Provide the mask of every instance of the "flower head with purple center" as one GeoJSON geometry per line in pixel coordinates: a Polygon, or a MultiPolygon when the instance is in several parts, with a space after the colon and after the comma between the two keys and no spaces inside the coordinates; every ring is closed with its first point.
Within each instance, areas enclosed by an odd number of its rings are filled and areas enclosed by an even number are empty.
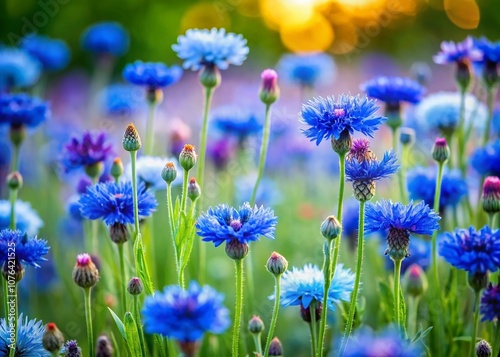
{"type": "Polygon", "coordinates": [[[12,127],[17,127],[26,126],[32,128],[36,127],[49,118],[50,114],[50,110],[47,103],[35,97],[30,96],[26,94],[21,93],[19,94],[6,94],[0,95],[0,124],[8,124],[12,127]]]}
{"type": "Polygon", "coordinates": [[[481,298],[480,311],[483,316],[482,317],[481,321],[498,321],[500,318],[500,285],[493,285],[490,283],[484,291],[481,298]]]}
{"type": "Polygon", "coordinates": [[[482,60],[483,54],[479,49],[475,47],[473,38],[469,35],[463,42],[443,41],[441,44],[441,50],[438,54],[433,57],[434,62],[438,64],[461,63],[465,63],[482,60]]]}
{"type": "Polygon", "coordinates": [[[62,163],[66,171],[69,172],[77,169],[89,167],[99,163],[103,163],[109,159],[112,153],[112,145],[107,143],[107,138],[105,133],[93,134],[95,133],[85,132],[81,138],[75,137],[71,139],[70,143],[65,146],[62,157],[62,163]]]}
{"type": "Polygon", "coordinates": [[[182,75],[182,71],[181,67],[175,65],[170,67],[166,66],[164,63],[158,62],[159,63],[137,61],[129,64],[124,69],[122,73],[125,80],[130,83],[133,84],[146,87],[149,89],[155,89],[167,87],[179,81],[182,75]]]}
{"type": "MultiPolygon", "coordinates": [[[[351,182],[358,181],[376,181],[389,176],[397,172],[400,166],[397,162],[397,154],[392,150],[389,152],[385,152],[381,161],[375,160],[362,160],[361,162],[357,160],[346,160],[346,164],[345,168],[347,181],[351,182]]],[[[353,148],[355,147],[353,142],[353,148]]]]}
{"type": "Polygon", "coordinates": [[[302,131],[304,135],[312,141],[315,141],[318,146],[323,139],[339,139],[342,132],[346,130],[351,134],[358,132],[371,137],[378,128],[387,118],[374,115],[379,107],[375,105],[375,101],[369,99],[365,96],[339,95],[336,100],[333,96],[325,98],[319,97],[314,98],[303,105],[300,115],[301,123],[310,127],[302,131]]]}
{"type": "Polygon", "coordinates": [[[258,241],[261,235],[270,239],[274,239],[275,228],[277,219],[273,211],[267,208],[254,206],[253,208],[247,203],[245,203],[237,209],[224,204],[214,207],[210,207],[207,212],[203,212],[198,219],[196,225],[198,235],[206,242],[213,242],[216,247],[225,242],[229,242],[234,239],[243,244],[253,241],[258,241]]]}
{"type": "Polygon", "coordinates": [[[29,265],[38,268],[40,267],[39,263],[45,261],[44,255],[48,254],[49,248],[46,241],[41,240],[36,237],[30,237],[26,234],[18,230],[3,229],[5,230],[0,231],[0,266],[3,266],[9,257],[10,247],[15,246],[16,260],[20,263],[29,265]]]}
{"type": "Polygon", "coordinates": [[[57,39],[53,39],[46,36],[36,35],[30,35],[22,40],[21,47],[31,55],[39,60],[46,71],[57,71],[63,69],[69,64],[70,58],[70,49],[64,41],[57,39]]]}
{"type": "Polygon", "coordinates": [[[90,52],[100,55],[105,55],[120,56],[126,53],[129,47],[129,36],[127,32],[119,23],[113,22],[100,22],[102,23],[97,23],[87,28],[82,34],[81,41],[82,48],[90,52]]]}
{"type": "Polygon", "coordinates": [[[398,77],[389,77],[381,76],[383,77],[378,77],[364,83],[360,87],[370,98],[375,98],[384,102],[389,105],[396,105],[402,102],[406,102],[414,104],[420,102],[425,91],[425,88],[421,86],[418,82],[408,78],[398,77]]]}

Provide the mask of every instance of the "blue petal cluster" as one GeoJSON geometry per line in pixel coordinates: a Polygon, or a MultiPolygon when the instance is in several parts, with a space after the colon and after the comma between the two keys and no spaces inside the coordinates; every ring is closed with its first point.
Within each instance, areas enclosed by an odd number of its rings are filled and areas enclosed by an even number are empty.
{"type": "Polygon", "coordinates": [[[472,166],[480,175],[485,176],[500,176],[500,139],[497,139],[496,141],[488,143],[485,147],[476,149],[473,153],[470,160],[472,166]]]}
{"type": "Polygon", "coordinates": [[[127,65],[124,69],[122,75],[126,81],[132,84],[143,86],[153,89],[161,88],[169,86],[179,81],[183,72],[181,67],[174,65],[169,68],[163,63],[158,63],[137,61],[127,65]]]}
{"type": "Polygon", "coordinates": [[[6,48],[0,48],[0,91],[8,90],[12,88],[23,88],[31,86],[39,79],[41,72],[41,63],[23,50],[4,47],[6,48]]]}
{"type": "MultiPolygon", "coordinates": [[[[43,227],[43,222],[37,212],[32,208],[30,203],[25,201],[17,200],[15,205],[14,212],[16,224],[16,229],[25,232],[29,235],[37,235],[41,227],[43,227]]],[[[0,230],[3,229],[9,228],[10,224],[11,211],[11,203],[7,200],[0,200],[0,230]]]]}
{"type": "Polygon", "coordinates": [[[335,63],[332,57],[325,53],[309,53],[307,54],[286,54],[282,56],[277,66],[279,75],[287,82],[305,87],[315,87],[319,85],[327,85],[333,83],[337,71],[335,63]]]}
{"type": "Polygon", "coordinates": [[[261,122],[258,120],[256,115],[250,111],[244,110],[237,106],[227,106],[215,109],[211,115],[211,120],[216,128],[224,134],[236,138],[240,143],[250,136],[257,134],[261,131],[263,126],[261,122]]]}
{"type": "Polygon", "coordinates": [[[375,98],[389,104],[397,104],[401,102],[407,102],[415,104],[419,102],[425,92],[425,88],[421,86],[418,82],[408,78],[398,77],[389,77],[381,76],[383,77],[378,77],[364,83],[360,86],[361,90],[365,91],[369,97],[375,98]]]}
{"type": "MultiPolygon", "coordinates": [[[[401,261],[401,274],[404,274],[409,267],[413,264],[418,264],[424,271],[430,266],[431,262],[431,241],[421,239],[415,236],[410,236],[409,250],[410,255],[401,261]]],[[[394,268],[394,262],[389,255],[385,255],[385,263],[386,269],[392,271],[394,268]]],[[[385,246],[381,252],[384,253],[385,251],[385,246]]]]}
{"type": "Polygon", "coordinates": [[[216,247],[225,242],[229,242],[234,239],[244,244],[253,241],[258,241],[261,235],[270,239],[274,239],[275,228],[277,219],[273,211],[267,208],[254,206],[253,208],[246,202],[237,209],[224,204],[214,207],[210,207],[207,212],[201,214],[196,223],[197,233],[204,241],[213,242],[216,247]]]}
{"type": "Polygon", "coordinates": [[[172,46],[173,50],[177,53],[178,57],[184,60],[183,67],[187,69],[198,70],[204,66],[209,66],[213,65],[222,70],[227,69],[230,64],[235,65],[241,65],[244,61],[249,53],[249,49],[246,44],[248,42],[240,34],[226,33],[226,29],[220,29],[212,28],[211,30],[205,29],[189,29],[185,35],[178,36],[178,43],[172,46]]]}
{"type": "Polygon", "coordinates": [[[475,48],[482,53],[482,57],[475,61],[481,62],[485,62],[500,63],[500,41],[494,42],[489,41],[486,37],[482,37],[479,39],[475,39],[474,44],[475,48]]]}
{"type": "Polygon", "coordinates": [[[462,269],[474,274],[483,274],[489,271],[494,272],[500,268],[500,230],[492,231],[487,225],[477,232],[473,226],[468,229],[456,229],[454,233],[446,232],[440,244],[439,254],[449,263],[458,269],[462,269]]]}
{"type": "MultiPolygon", "coordinates": [[[[175,165],[178,173],[182,173],[182,169],[175,158],[160,157],[154,156],[140,156],[136,161],[136,173],[138,181],[143,183],[145,187],[154,191],[166,189],[166,184],[161,175],[162,170],[167,162],[173,162],[175,165]]],[[[125,177],[130,180],[132,179],[132,168],[130,162],[125,169],[125,177]]],[[[176,179],[172,183],[172,185],[178,185],[182,184],[182,174],[178,174],[176,179]]]]}
{"type": "Polygon", "coordinates": [[[346,160],[345,168],[347,181],[351,182],[354,181],[376,181],[389,176],[397,172],[400,166],[397,162],[397,154],[392,150],[389,152],[385,152],[383,159],[381,161],[373,160],[367,160],[360,162],[357,160],[346,160]]]}
{"type": "Polygon", "coordinates": [[[26,94],[21,93],[19,94],[8,94],[0,95],[0,124],[8,124],[11,126],[26,126],[34,128],[46,120],[50,116],[50,111],[47,103],[35,97],[32,97],[26,94]]]}
{"type": "Polygon", "coordinates": [[[140,88],[126,84],[113,84],[108,86],[102,91],[100,100],[102,109],[106,115],[115,116],[113,117],[131,116],[140,110],[144,102],[145,94],[140,88]]]}
{"type": "Polygon", "coordinates": [[[493,285],[490,283],[486,289],[485,289],[481,298],[480,313],[483,315],[481,321],[498,321],[500,318],[500,285],[493,285]]]}
{"type": "Polygon", "coordinates": [[[398,328],[390,327],[378,333],[373,332],[369,327],[362,327],[353,334],[348,341],[344,356],[345,357],[372,357],[376,356],[391,357],[420,357],[422,354],[422,349],[418,343],[410,343],[410,341],[402,338],[398,328]]]}
{"type": "Polygon", "coordinates": [[[35,35],[24,38],[21,44],[22,48],[38,60],[47,71],[57,71],[63,69],[69,64],[70,58],[70,50],[64,41],[57,39],[52,39],[46,36],[35,35]]]}
{"type": "Polygon", "coordinates": [[[129,47],[129,36],[127,32],[120,24],[113,22],[103,22],[92,25],[83,32],[81,39],[82,48],[90,52],[103,55],[106,54],[116,56],[120,56],[126,53],[129,47]]]}
{"type": "Polygon", "coordinates": [[[468,63],[468,62],[481,60],[483,56],[482,52],[475,47],[473,38],[469,35],[464,41],[456,43],[452,41],[447,42],[443,41],[441,44],[441,50],[438,54],[433,57],[435,63],[440,64],[447,64],[452,63],[463,62],[468,63]]]}
{"type": "Polygon", "coordinates": [[[47,254],[49,250],[49,248],[46,241],[35,238],[37,237],[31,238],[25,233],[18,230],[13,231],[8,229],[0,230],[0,266],[2,266],[9,257],[9,247],[15,246],[16,259],[22,264],[26,264],[37,268],[40,267],[39,263],[47,260],[43,256],[47,254]]]}
{"type": "MultiPolygon", "coordinates": [[[[302,268],[298,268],[294,267],[283,274],[282,278],[281,287],[280,302],[282,306],[286,306],[301,305],[304,309],[308,308],[312,301],[317,301],[323,304],[324,284],[324,274],[318,267],[311,264],[307,264],[302,268]]],[[[335,272],[328,295],[327,305],[329,309],[334,310],[336,305],[344,301],[349,301],[354,284],[354,275],[349,269],[344,268],[342,264],[338,264],[335,270],[335,272]]],[[[272,294],[269,299],[274,300],[276,295],[272,294]]]]}
{"type": "MultiPolygon", "coordinates": [[[[410,199],[415,200],[422,200],[431,207],[434,207],[434,200],[437,175],[437,168],[425,167],[417,167],[417,168],[410,170],[407,177],[407,186],[410,199]]],[[[446,171],[443,173],[440,199],[439,203],[440,209],[447,207],[453,207],[457,205],[467,193],[468,189],[466,181],[462,177],[459,171],[446,171]]]]}
{"type": "Polygon", "coordinates": [[[400,203],[393,203],[392,201],[383,199],[375,203],[367,203],[365,211],[365,232],[368,234],[383,230],[394,229],[403,230],[410,233],[432,235],[434,231],[439,229],[439,222],[440,218],[437,213],[433,211],[430,207],[423,202],[416,204],[411,203],[407,205],[400,203]]]}
{"type": "Polygon", "coordinates": [[[375,101],[363,96],[339,95],[336,101],[333,96],[325,98],[317,97],[302,105],[302,109],[300,114],[302,123],[310,127],[303,131],[304,135],[312,141],[316,141],[317,146],[324,139],[339,139],[341,133],[345,130],[352,134],[356,131],[368,136],[373,137],[373,133],[387,118],[379,116],[373,116],[379,107],[375,105],[375,101]]]}
{"type": "Polygon", "coordinates": [[[107,161],[112,153],[111,144],[107,143],[106,133],[94,134],[87,132],[83,134],[82,138],[73,137],[68,145],[66,145],[62,157],[62,163],[67,173],[68,172],[81,168],[82,168],[107,161]]]}
{"type": "MultiPolygon", "coordinates": [[[[44,326],[41,321],[34,320],[29,320],[21,314],[20,314],[18,319],[16,348],[15,357],[50,357],[51,354],[43,348],[42,340],[45,330],[44,326]]],[[[0,321],[0,356],[8,356],[10,351],[10,327],[5,318],[1,318],[0,321]]]]}
{"type": "MultiPolygon", "coordinates": [[[[100,183],[87,188],[87,193],[82,195],[79,201],[82,215],[90,220],[102,219],[106,225],[110,226],[116,223],[125,224],[134,224],[134,210],[132,186],[131,182],[122,182],[118,184],[111,182],[106,183],[100,183]]],[[[156,210],[157,202],[152,193],[141,183],[138,187],[138,211],[139,217],[148,217],[156,210]]]]}
{"type": "Polygon", "coordinates": [[[142,311],[144,318],[144,323],[146,332],[159,334],[181,342],[186,342],[199,341],[206,332],[217,334],[221,334],[230,326],[229,311],[223,304],[224,296],[209,286],[200,287],[196,282],[191,282],[187,290],[175,285],[167,286],[163,291],[152,296],[146,297],[142,311]]]}

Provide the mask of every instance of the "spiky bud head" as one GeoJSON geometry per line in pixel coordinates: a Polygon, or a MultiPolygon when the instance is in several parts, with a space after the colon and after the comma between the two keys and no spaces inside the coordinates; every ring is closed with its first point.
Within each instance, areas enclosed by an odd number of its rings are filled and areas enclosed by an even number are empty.
{"type": "Polygon", "coordinates": [[[156,105],[161,103],[163,100],[163,90],[160,88],[148,88],[146,92],[146,98],[148,102],[148,103],[156,105]]]}
{"type": "Polygon", "coordinates": [[[72,276],[75,283],[79,286],[85,289],[93,287],[97,283],[99,279],[99,273],[89,254],[84,253],[77,256],[77,260],[74,268],[72,276]]]}
{"type": "Polygon", "coordinates": [[[228,257],[234,260],[240,260],[246,257],[247,253],[248,255],[249,248],[248,244],[244,243],[242,243],[236,239],[233,239],[227,243],[226,242],[225,251],[228,257]]]}
{"type": "Polygon", "coordinates": [[[288,266],[288,261],[280,254],[276,252],[273,252],[269,258],[266,265],[267,270],[272,274],[276,276],[280,276],[281,275],[287,270],[288,266]]]}
{"type": "Polygon", "coordinates": [[[494,176],[490,176],[485,179],[483,186],[482,198],[483,200],[483,210],[488,213],[493,214],[500,212],[500,179],[494,176]]]}
{"type": "MultiPolygon", "coordinates": [[[[348,130],[346,129],[341,132],[341,133],[338,139],[335,139],[333,136],[331,140],[332,149],[340,156],[346,155],[350,150],[353,142],[350,134],[348,130]]],[[[339,109],[337,110],[341,110],[343,109],[339,109]]]]}
{"type": "Polygon", "coordinates": [[[194,177],[192,177],[189,181],[187,191],[187,195],[192,202],[194,202],[197,200],[201,193],[201,189],[199,185],[194,177]]]}
{"type": "Polygon", "coordinates": [[[42,344],[44,349],[52,353],[60,350],[64,343],[64,337],[60,330],[57,327],[55,323],[48,323],[45,327],[45,331],[42,338],[42,344]]]}
{"type": "Polygon", "coordinates": [[[259,94],[260,99],[264,104],[269,105],[275,102],[279,97],[280,91],[277,80],[278,80],[278,75],[276,71],[272,69],[267,69],[262,72],[261,77],[261,84],[259,94]]]}
{"type": "Polygon", "coordinates": [[[205,88],[210,89],[214,89],[220,85],[221,81],[221,75],[219,70],[217,66],[211,64],[203,67],[200,72],[199,77],[201,83],[205,88]]]}
{"type": "Polygon", "coordinates": [[[468,283],[471,288],[476,292],[480,292],[482,290],[487,287],[488,281],[488,273],[483,273],[477,272],[479,273],[468,272],[468,283]]]}
{"type": "Polygon", "coordinates": [[[175,164],[172,162],[168,162],[162,170],[161,175],[164,181],[168,184],[172,183],[177,177],[177,172],[175,164]]]}
{"type": "Polygon", "coordinates": [[[489,343],[485,340],[480,340],[476,345],[476,356],[479,357],[491,357],[492,355],[492,349],[489,343]]]}
{"type": "Polygon", "coordinates": [[[137,151],[141,148],[142,144],[140,136],[138,132],[133,123],[130,123],[126,128],[123,138],[122,143],[124,150],[131,152],[136,151],[137,151]]]}
{"type": "Polygon", "coordinates": [[[107,335],[103,334],[98,337],[96,345],[96,357],[113,357],[114,351],[112,343],[110,339],[107,335]]]}
{"type": "Polygon", "coordinates": [[[184,170],[188,171],[193,168],[196,163],[197,159],[197,155],[195,149],[196,148],[192,145],[186,144],[181,152],[179,156],[179,162],[181,166],[184,170]]]}
{"type": "Polygon", "coordinates": [[[434,145],[433,144],[432,152],[432,156],[435,161],[439,163],[443,163],[447,161],[449,159],[450,155],[450,149],[445,138],[437,138],[434,145]]]}
{"type": "Polygon", "coordinates": [[[321,233],[325,239],[330,240],[336,239],[341,233],[342,229],[342,227],[340,223],[336,217],[332,215],[330,215],[322,222],[321,227],[320,229],[321,233]]]}
{"type": "Polygon", "coordinates": [[[116,180],[117,180],[123,175],[124,169],[123,163],[121,159],[118,157],[116,157],[113,161],[110,172],[111,176],[116,180]]]}
{"type": "Polygon", "coordinates": [[[122,244],[126,242],[130,239],[130,234],[128,229],[126,225],[121,223],[113,223],[109,228],[110,236],[112,241],[117,244],[122,244]]]}
{"type": "Polygon", "coordinates": [[[259,334],[264,330],[265,326],[262,320],[259,316],[255,315],[249,320],[248,327],[248,329],[250,333],[255,334],[259,334]]]}
{"type": "Polygon", "coordinates": [[[283,356],[283,350],[282,345],[280,341],[277,337],[274,337],[270,344],[269,351],[269,356],[273,356],[278,357],[283,356]]]}
{"type": "Polygon", "coordinates": [[[134,277],[132,278],[131,278],[127,285],[127,291],[132,295],[138,295],[142,293],[143,291],[143,284],[139,277],[134,277]]]}
{"type": "Polygon", "coordinates": [[[23,182],[23,178],[21,174],[19,172],[15,171],[16,172],[11,172],[7,177],[6,179],[7,185],[10,190],[18,190],[22,188],[23,182]]]}

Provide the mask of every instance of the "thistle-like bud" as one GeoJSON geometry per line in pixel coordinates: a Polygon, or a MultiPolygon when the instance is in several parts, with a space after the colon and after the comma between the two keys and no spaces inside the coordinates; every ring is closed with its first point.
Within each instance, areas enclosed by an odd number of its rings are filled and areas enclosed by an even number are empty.
{"type": "Polygon", "coordinates": [[[98,337],[96,347],[96,357],[113,357],[114,349],[111,341],[107,335],[102,334],[98,337]]]}
{"type": "Polygon", "coordinates": [[[488,281],[488,273],[474,273],[468,272],[468,283],[471,288],[476,292],[480,292],[482,290],[487,287],[488,281]]]}
{"type": "MultiPolygon", "coordinates": [[[[300,308],[300,313],[301,317],[305,322],[309,323],[312,321],[311,316],[311,312],[310,305],[308,308],[304,308],[301,303],[300,308]]],[[[321,319],[321,315],[323,306],[320,302],[317,302],[314,309],[315,313],[315,320],[318,321],[321,319]]]]}
{"type": "Polygon", "coordinates": [[[84,253],[77,256],[77,261],[73,270],[72,276],[75,283],[79,286],[83,288],[90,288],[94,286],[98,282],[99,278],[99,273],[91,258],[89,254],[84,253]]]}
{"type": "Polygon", "coordinates": [[[340,223],[335,216],[331,215],[332,216],[329,216],[322,222],[320,230],[324,238],[328,240],[332,240],[336,238],[341,234],[342,228],[341,224],[340,223]]]}
{"type": "Polygon", "coordinates": [[[109,227],[110,237],[113,242],[117,244],[121,244],[127,242],[130,238],[130,234],[126,225],[121,223],[114,223],[109,227]]]}
{"type": "Polygon", "coordinates": [[[280,90],[277,82],[278,78],[278,75],[275,70],[271,69],[267,69],[262,72],[261,77],[261,86],[259,92],[260,100],[265,104],[269,105],[273,103],[278,99],[280,94],[280,90]]]}
{"type": "Polygon", "coordinates": [[[23,142],[26,137],[26,129],[24,125],[11,125],[9,133],[10,140],[15,147],[19,146],[23,142]]]}
{"type": "Polygon", "coordinates": [[[146,92],[146,98],[149,104],[160,104],[163,100],[163,92],[161,88],[148,88],[146,92]]]}
{"type": "Polygon", "coordinates": [[[76,340],[70,340],[65,343],[64,348],[64,356],[67,357],[82,357],[82,353],[80,348],[78,345],[76,340]]]}
{"type": "Polygon", "coordinates": [[[124,170],[124,167],[121,159],[117,157],[113,161],[110,172],[111,176],[117,181],[123,174],[124,170]]]}
{"type": "Polygon", "coordinates": [[[48,323],[45,327],[45,331],[42,338],[42,344],[44,349],[52,353],[53,352],[59,351],[62,347],[64,343],[64,337],[60,330],[57,327],[55,323],[48,323]]]}
{"type": "Polygon", "coordinates": [[[500,178],[493,176],[491,176],[486,178],[484,182],[482,195],[483,201],[483,210],[488,213],[493,214],[500,212],[500,178]]]}
{"type": "Polygon", "coordinates": [[[277,337],[274,337],[270,344],[269,349],[269,356],[274,356],[276,357],[283,356],[283,352],[282,345],[280,341],[277,337]]]}
{"type": "Polygon", "coordinates": [[[414,297],[420,296],[427,290],[428,284],[427,279],[425,273],[422,269],[418,264],[412,264],[407,270],[403,278],[403,284],[405,292],[414,297]]]}
{"type": "MultiPolygon", "coordinates": [[[[352,138],[348,130],[346,129],[341,132],[339,139],[335,139],[333,136],[331,140],[332,149],[340,156],[342,156],[346,154],[350,151],[352,144],[353,143],[352,138]]],[[[342,109],[337,109],[340,110],[344,110],[342,109]]]]}
{"type": "Polygon", "coordinates": [[[242,243],[238,240],[237,239],[233,239],[227,243],[226,242],[225,251],[228,257],[234,260],[240,260],[246,257],[247,253],[248,255],[249,248],[248,244],[244,243],[242,243]]]}
{"type": "Polygon", "coordinates": [[[131,152],[134,151],[138,151],[141,147],[142,146],[141,139],[137,130],[134,125],[135,124],[130,123],[127,127],[124,134],[123,138],[122,143],[124,150],[131,152]]]}
{"type": "Polygon", "coordinates": [[[161,175],[164,181],[168,184],[172,183],[177,177],[177,171],[174,163],[172,162],[168,162],[162,170],[161,175]]]}
{"type": "Polygon", "coordinates": [[[143,285],[141,280],[137,277],[132,277],[128,283],[127,287],[127,291],[132,295],[138,295],[142,293],[143,289],[143,285]]]}
{"type": "Polygon", "coordinates": [[[371,180],[356,180],[358,181],[353,181],[353,192],[356,199],[361,202],[366,202],[372,199],[375,194],[376,189],[376,185],[375,181],[371,180]]]}
{"type": "Polygon", "coordinates": [[[400,143],[405,146],[411,146],[414,144],[416,135],[414,129],[406,127],[404,127],[400,129],[400,143]]]}
{"type": "Polygon", "coordinates": [[[15,282],[17,283],[22,280],[24,276],[25,270],[22,264],[16,259],[15,258],[15,263],[13,266],[8,264],[10,262],[7,260],[5,261],[2,268],[2,276],[8,281],[14,277],[15,282]]]}
{"type": "Polygon", "coordinates": [[[187,191],[187,195],[192,202],[195,202],[201,194],[201,189],[196,180],[193,176],[188,183],[187,191]]]}
{"type": "Polygon", "coordinates": [[[181,152],[179,156],[179,162],[181,166],[184,170],[188,171],[193,168],[196,163],[197,159],[197,155],[195,151],[195,147],[192,145],[186,144],[181,152]]]}
{"type": "Polygon", "coordinates": [[[276,252],[273,252],[267,262],[266,267],[268,271],[272,274],[276,276],[280,276],[281,275],[286,271],[288,267],[288,263],[286,259],[280,254],[276,252]]]}
{"type": "Polygon", "coordinates": [[[435,161],[439,163],[443,163],[447,161],[449,159],[450,155],[450,149],[445,138],[437,138],[434,145],[433,144],[432,152],[432,156],[435,161]]]}
{"type": "Polygon", "coordinates": [[[12,172],[7,176],[6,183],[7,181],[7,186],[12,190],[16,190],[21,189],[23,184],[23,180],[22,176],[19,172],[15,171],[16,172],[12,172]]]}
{"type": "Polygon", "coordinates": [[[476,356],[479,357],[491,357],[492,355],[492,349],[489,343],[485,340],[480,340],[476,345],[476,356]]]}
{"type": "Polygon", "coordinates": [[[457,61],[456,72],[455,78],[459,88],[463,92],[467,91],[468,88],[471,82],[471,70],[469,61],[457,61]]]}
{"type": "Polygon", "coordinates": [[[250,333],[255,334],[259,334],[263,331],[265,327],[263,322],[261,318],[259,316],[255,315],[249,320],[248,327],[248,329],[250,333]]]}
{"type": "Polygon", "coordinates": [[[217,66],[211,64],[203,67],[200,72],[199,77],[201,84],[206,88],[214,89],[215,88],[219,86],[221,82],[221,77],[220,72],[217,66]]]}
{"type": "Polygon", "coordinates": [[[409,252],[410,234],[408,230],[395,228],[390,228],[387,239],[387,245],[388,247],[385,253],[386,255],[388,254],[393,261],[399,261],[405,258],[410,256],[409,252]]]}

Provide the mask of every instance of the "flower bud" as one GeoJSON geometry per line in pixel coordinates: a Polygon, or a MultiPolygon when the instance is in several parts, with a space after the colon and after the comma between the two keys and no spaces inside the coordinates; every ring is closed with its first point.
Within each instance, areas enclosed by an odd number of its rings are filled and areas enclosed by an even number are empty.
{"type": "Polygon", "coordinates": [[[320,230],[324,238],[330,241],[336,238],[341,234],[342,228],[341,224],[340,223],[335,216],[331,215],[332,216],[329,216],[322,222],[320,230]]]}
{"type": "Polygon", "coordinates": [[[137,277],[132,277],[128,283],[127,287],[127,291],[132,295],[138,295],[142,293],[143,289],[143,285],[141,280],[137,277]]]}
{"type": "Polygon", "coordinates": [[[92,179],[97,178],[101,175],[104,170],[104,166],[103,162],[97,162],[95,163],[90,165],[86,165],[84,168],[85,173],[92,179]]]}
{"type": "Polygon", "coordinates": [[[476,356],[479,357],[491,357],[492,355],[492,349],[489,343],[485,340],[480,340],[476,345],[476,356]]]}
{"type": "Polygon", "coordinates": [[[332,149],[339,155],[343,155],[347,154],[350,150],[352,145],[352,138],[348,130],[346,129],[341,132],[339,139],[335,139],[333,136],[331,140],[332,149]]]}
{"type": "Polygon", "coordinates": [[[114,223],[109,227],[110,237],[113,242],[117,244],[121,244],[127,242],[130,238],[130,234],[126,225],[121,223],[114,223]]]}
{"type": "Polygon", "coordinates": [[[158,104],[162,102],[163,100],[163,92],[161,88],[148,88],[146,92],[146,98],[149,104],[158,104]]]}
{"type": "Polygon", "coordinates": [[[24,125],[11,125],[9,133],[10,140],[15,147],[19,146],[24,140],[26,137],[26,129],[24,125]]]}
{"type": "Polygon", "coordinates": [[[186,144],[181,152],[179,156],[179,162],[181,166],[184,170],[188,171],[193,168],[196,163],[197,157],[197,155],[195,151],[195,147],[192,145],[186,144]]]}
{"type": "Polygon", "coordinates": [[[398,101],[394,103],[386,103],[385,108],[385,115],[387,118],[386,122],[385,122],[392,130],[396,130],[398,128],[402,125],[401,109],[401,105],[398,101]]]}
{"type": "Polygon", "coordinates": [[[425,272],[424,272],[420,266],[416,264],[412,264],[407,270],[403,278],[403,284],[405,292],[410,295],[414,297],[420,296],[427,290],[428,284],[425,272]]]}
{"type": "Polygon", "coordinates": [[[249,248],[248,244],[244,243],[242,243],[236,239],[232,239],[230,242],[226,243],[225,251],[228,257],[234,260],[240,260],[246,257],[247,253],[248,255],[249,248]]]}
{"type": "Polygon", "coordinates": [[[261,77],[261,85],[259,93],[260,98],[263,103],[269,105],[273,103],[278,99],[280,94],[280,90],[277,82],[278,74],[272,69],[267,69],[262,72],[261,77]]]}
{"type": "Polygon", "coordinates": [[[423,62],[416,62],[410,67],[410,71],[411,77],[413,77],[419,84],[424,86],[428,84],[432,76],[432,71],[430,67],[427,63],[423,62]]]}
{"type": "Polygon", "coordinates": [[[455,76],[457,84],[461,91],[466,92],[471,82],[471,76],[472,78],[470,64],[469,62],[461,61],[457,61],[456,74],[455,76]]]}
{"type": "Polygon", "coordinates": [[[488,213],[493,214],[500,212],[500,178],[493,176],[491,176],[486,178],[484,182],[482,195],[483,201],[483,210],[488,213]]]}
{"type": "Polygon", "coordinates": [[[112,343],[108,336],[103,334],[99,336],[97,340],[96,357],[113,357],[114,350],[113,347],[112,343]]]}
{"type": "Polygon", "coordinates": [[[259,334],[263,331],[265,327],[263,322],[261,318],[259,316],[255,315],[250,319],[250,320],[248,324],[248,329],[250,333],[255,334],[259,334]]]}
{"type": "Polygon", "coordinates": [[[266,266],[268,271],[272,274],[276,276],[280,276],[281,275],[287,270],[288,264],[287,260],[283,256],[276,252],[273,252],[267,262],[266,266]]]}
{"type": "Polygon", "coordinates": [[[161,175],[164,181],[168,184],[172,183],[177,177],[177,171],[174,163],[172,162],[168,162],[162,170],[161,175]]]}
{"type": "Polygon", "coordinates": [[[141,139],[137,130],[134,125],[135,124],[130,123],[127,127],[124,134],[123,138],[122,143],[124,150],[129,151],[129,152],[138,151],[141,147],[142,146],[141,139]]]}
{"type": "Polygon", "coordinates": [[[416,135],[414,129],[404,127],[400,129],[400,143],[405,146],[411,146],[414,144],[416,135]]]}
{"type": "Polygon", "coordinates": [[[71,340],[66,342],[63,349],[65,354],[63,355],[66,357],[82,357],[82,353],[80,348],[78,345],[76,340],[71,340]]]}
{"type": "Polygon", "coordinates": [[[443,163],[447,161],[449,159],[450,155],[450,149],[445,138],[437,138],[434,145],[433,146],[432,152],[432,156],[435,161],[439,163],[443,163]]]}
{"type": "Polygon", "coordinates": [[[48,323],[45,327],[45,331],[42,338],[42,344],[44,349],[52,353],[60,350],[64,343],[64,337],[61,332],[54,323],[48,323]]]}
{"type": "Polygon", "coordinates": [[[282,345],[280,341],[277,337],[274,337],[270,344],[269,351],[269,356],[274,356],[276,357],[283,356],[283,352],[282,345]]]}
{"type": "Polygon", "coordinates": [[[77,255],[77,261],[73,270],[72,276],[75,283],[79,286],[83,288],[90,288],[94,286],[98,282],[99,278],[99,273],[91,258],[87,253],[77,255]]]}
{"type": "Polygon", "coordinates": [[[21,189],[23,184],[23,180],[22,176],[19,172],[15,171],[16,172],[12,172],[7,176],[6,183],[7,181],[7,186],[12,190],[16,190],[21,189]]]}
{"type": "Polygon", "coordinates": [[[488,281],[488,273],[474,273],[468,272],[468,283],[471,288],[476,292],[480,292],[482,290],[487,287],[488,281]]]}
{"type": "Polygon", "coordinates": [[[192,202],[195,202],[198,197],[199,197],[201,193],[201,189],[197,182],[196,183],[196,179],[194,177],[190,179],[187,190],[187,195],[192,202]]]}
{"type": "Polygon", "coordinates": [[[2,268],[2,276],[6,279],[4,280],[8,281],[13,278],[11,277],[13,276],[16,283],[17,283],[22,280],[24,276],[25,270],[22,264],[16,259],[15,258],[15,262],[14,266],[12,266],[8,264],[8,260],[5,261],[2,268]]]}
{"type": "Polygon", "coordinates": [[[215,88],[219,86],[221,82],[221,77],[220,72],[217,66],[216,66],[212,64],[208,65],[205,65],[201,70],[199,76],[200,81],[202,85],[206,88],[214,89],[215,88]]]}
{"type": "Polygon", "coordinates": [[[123,174],[124,170],[124,167],[121,159],[117,157],[113,161],[110,172],[111,176],[117,181],[123,174]]]}

